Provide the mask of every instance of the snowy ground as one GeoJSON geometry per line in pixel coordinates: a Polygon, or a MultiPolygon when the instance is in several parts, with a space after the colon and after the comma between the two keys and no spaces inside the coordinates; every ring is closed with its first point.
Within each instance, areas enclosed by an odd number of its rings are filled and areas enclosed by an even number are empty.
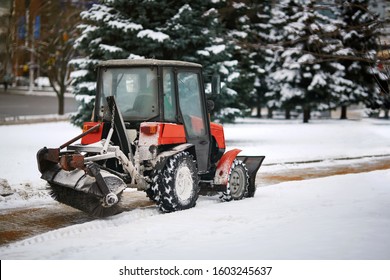
{"type": "MultiPolygon", "coordinates": [[[[102,220],[97,220],[60,229],[0,247],[0,259],[248,259],[390,259],[390,175],[390,169],[367,173],[329,177],[320,179],[283,183],[258,189],[255,197],[236,202],[222,203],[215,197],[200,197],[196,209],[168,214],[161,214],[153,207],[139,209],[102,220]]],[[[304,125],[300,121],[263,120],[245,122],[225,126],[229,146],[243,148],[243,154],[254,154],[267,155],[260,172],[284,168],[286,162],[293,162],[317,160],[330,164],[337,158],[356,158],[375,155],[390,154],[390,122],[381,120],[342,121],[334,120],[316,120],[304,125]]],[[[6,179],[10,186],[8,190],[10,194],[0,200],[0,211],[12,208],[40,204],[48,208],[53,202],[46,194],[45,184],[40,180],[35,161],[36,151],[43,146],[56,147],[80,132],[67,123],[49,123],[43,124],[12,126],[0,126],[1,144],[0,178],[6,179]]]]}

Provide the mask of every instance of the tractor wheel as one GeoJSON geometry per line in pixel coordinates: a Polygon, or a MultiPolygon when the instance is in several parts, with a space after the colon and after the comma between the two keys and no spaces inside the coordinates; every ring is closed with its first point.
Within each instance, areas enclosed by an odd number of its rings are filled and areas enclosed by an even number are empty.
{"type": "Polygon", "coordinates": [[[164,168],[154,176],[152,190],[158,190],[157,198],[159,207],[162,212],[170,212],[187,209],[191,208],[195,206],[200,188],[196,165],[193,159],[193,156],[186,152],[181,152],[168,159],[164,168]]]}
{"type": "Polygon", "coordinates": [[[245,165],[242,161],[235,159],[233,162],[229,173],[229,177],[226,191],[222,193],[220,198],[222,201],[241,200],[248,191],[249,181],[249,176],[248,171],[245,165]]]}
{"type": "Polygon", "coordinates": [[[158,197],[156,193],[156,191],[151,188],[150,188],[146,190],[145,189],[146,197],[148,197],[151,201],[155,202],[158,202],[158,197]]]}

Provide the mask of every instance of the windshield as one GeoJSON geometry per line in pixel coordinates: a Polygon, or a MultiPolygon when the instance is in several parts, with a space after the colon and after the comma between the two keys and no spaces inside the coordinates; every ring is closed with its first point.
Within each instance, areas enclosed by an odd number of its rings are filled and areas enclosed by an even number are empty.
{"type": "MultiPolygon", "coordinates": [[[[157,70],[157,68],[143,68],[109,68],[103,69],[100,88],[101,92],[101,98],[100,102],[101,106],[106,107],[107,105],[106,96],[114,96],[116,100],[117,105],[123,116],[124,120],[144,120],[152,118],[158,115],[157,70]]],[[[100,112],[102,118],[103,112],[100,112]]]]}

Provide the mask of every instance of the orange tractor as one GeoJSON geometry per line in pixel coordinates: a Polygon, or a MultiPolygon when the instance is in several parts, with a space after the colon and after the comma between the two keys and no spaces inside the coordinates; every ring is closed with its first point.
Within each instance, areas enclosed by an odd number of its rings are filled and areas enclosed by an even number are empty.
{"type": "MultiPolygon", "coordinates": [[[[213,102],[206,100],[201,65],[189,62],[153,60],[113,60],[102,62],[97,66],[98,75],[97,92],[92,121],[84,124],[83,133],[57,148],[41,148],[37,154],[38,166],[43,178],[50,184],[52,196],[58,201],[98,217],[105,217],[121,212],[120,201],[122,193],[128,187],[144,191],[151,200],[155,201],[161,211],[169,212],[187,209],[195,206],[199,193],[219,192],[223,201],[239,200],[245,197],[252,197],[256,191],[255,176],[265,156],[238,156],[241,150],[235,149],[224,152],[226,148],[223,127],[219,124],[210,122],[208,111],[212,109],[213,102]],[[82,144],[73,144],[80,139],[82,144]]],[[[219,91],[219,79],[213,79],[212,88],[219,91]]]]}

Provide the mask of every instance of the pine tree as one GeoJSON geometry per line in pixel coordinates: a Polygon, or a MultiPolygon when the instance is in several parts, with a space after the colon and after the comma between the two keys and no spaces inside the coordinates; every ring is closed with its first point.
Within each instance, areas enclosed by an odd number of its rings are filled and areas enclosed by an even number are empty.
{"type": "Polygon", "coordinates": [[[376,108],[380,107],[379,89],[377,84],[375,78],[379,73],[375,63],[375,59],[378,48],[377,40],[379,35],[378,20],[378,16],[368,10],[368,0],[348,0],[339,5],[340,13],[340,17],[346,25],[341,31],[343,46],[348,53],[345,53],[352,59],[343,59],[342,64],[345,68],[345,79],[353,83],[348,92],[343,92],[339,99],[339,104],[342,108],[342,119],[347,118],[347,105],[363,102],[370,108],[376,108]]]}
{"type": "MultiPolygon", "coordinates": [[[[210,81],[213,73],[221,73],[226,80],[232,75],[236,62],[232,61],[229,49],[225,41],[223,28],[220,24],[218,10],[223,3],[209,0],[193,1],[184,0],[178,1],[150,1],[134,0],[128,1],[113,0],[104,1],[100,4],[93,5],[91,9],[81,14],[85,22],[80,27],[82,34],[78,40],[76,46],[78,50],[85,57],[72,61],[78,70],[73,74],[75,93],[81,102],[81,106],[77,115],[73,118],[73,122],[80,125],[91,116],[95,91],[95,75],[92,68],[101,60],[123,58],[141,58],[174,59],[195,62],[203,64],[206,82],[210,81]]],[[[229,92],[228,87],[224,92],[229,92]]]]}
{"type": "Polygon", "coordinates": [[[215,95],[211,93],[211,87],[208,87],[207,91],[209,99],[213,100],[215,104],[213,118],[223,122],[232,122],[236,117],[242,115],[237,104],[237,97],[238,93],[232,88],[232,84],[238,75],[237,68],[237,61],[233,56],[234,50],[236,46],[227,33],[221,19],[220,11],[226,9],[226,3],[222,2],[205,0],[207,1],[197,1],[182,7],[179,11],[169,22],[167,32],[178,39],[173,41],[178,50],[182,50],[176,59],[196,62],[203,65],[204,78],[206,83],[210,82],[213,75],[220,75],[222,83],[222,89],[220,95],[215,95]]]}
{"type": "Polygon", "coordinates": [[[239,1],[228,1],[227,5],[220,11],[222,20],[227,30],[227,39],[233,47],[233,58],[238,61],[236,72],[236,77],[230,84],[236,93],[237,92],[236,101],[239,107],[246,113],[251,113],[251,109],[255,106],[257,107],[257,116],[261,117],[261,107],[265,105],[266,101],[265,94],[267,91],[267,85],[266,81],[267,75],[265,68],[267,63],[267,53],[268,36],[271,26],[269,22],[271,10],[271,1],[263,1],[243,0],[239,1]]]}
{"type": "MultiPolygon", "coordinates": [[[[273,118],[273,110],[282,108],[281,95],[281,91],[280,74],[282,74],[283,68],[283,60],[281,56],[285,50],[284,44],[288,41],[288,34],[284,28],[290,22],[290,16],[292,16],[294,11],[292,9],[288,9],[288,1],[284,1],[272,7],[269,23],[271,26],[267,41],[269,44],[266,49],[267,64],[266,69],[267,76],[266,77],[266,81],[268,90],[265,95],[267,99],[268,118],[273,118]]],[[[290,110],[294,109],[289,106],[284,106],[286,113],[286,118],[290,118],[290,110]]]]}
{"type": "Polygon", "coordinates": [[[280,4],[279,18],[284,22],[282,38],[286,40],[280,43],[283,47],[280,56],[281,65],[276,71],[271,74],[272,78],[276,81],[280,90],[280,97],[281,107],[287,111],[298,108],[303,111],[303,122],[308,122],[310,118],[310,114],[313,109],[322,111],[330,109],[334,74],[337,70],[337,65],[331,63],[325,59],[327,52],[332,52],[333,48],[336,44],[329,39],[326,35],[331,30],[336,30],[336,27],[331,19],[322,13],[320,13],[315,5],[315,1],[309,0],[305,1],[303,6],[301,1],[291,0],[286,0],[280,4]]]}
{"type": "Polygon", "coordinates": [[[304,78],[308,80],[310,73],[305,74],[304,72],[308,72],[311,70],[309,64],[312,57],[308,55],[303,56],[304,52],[308,48],[307,44],[307,37],[306,26],[302,21],[304,18],[305,7],[298,1],[292,0],[281,1],[279,5],[279,9],[281,13],[281,17],[285,17],[285,20],[283,28],[283,37],[286,41],[281,42],[283,49],[280,54],[281,66],[272,75],[273,79],[279,84],[280,92],[280,97],[278,98],[281,103],[281,106],[287,110],[301,106],[303,110],[307,112],[307,108],[309,105],[309,101],[307,97],[306,90],[308,86],[308,81],[303,82],[304,78]]]}
{"type": "Polygon", "coordinates": [[[82,35],[76,40],[75,45],[76,50],[81,54],[81,57],[72,60],[71,63],[76,70],[70,75],[73,79],[73,92],[80,104],[78,112],[72,118],[72,122],[78,126],[82,126],[83,122],[90,120],[94,104],[94,100],[96,87],[96,75],[94,68],[99,61],[108,59],[132,57],[132,54],[122,47],[127,45],[129,41],[133,44],[137,44],[136,38],[137,32],[143,28],[142,25],[129,20],[117,10],[111,6],[100,4],[94,4],[89,10],[81,13],[84,23],[78,26],[82,35]]]}
{"type": "Polygon", "coordinates": [[[261,117],[261,108],[265,106],[268,107],[269,112],[268,116],[271,116],[272,108],[275,106],[269,106],[268,102],[269,100],[267,94],[271,89],[273,85],[269,78],[269,74],[274,66],[275,49],[269,47],[275,42],[276,37],[274,32],[271,17],[272,19],[272,1],[263,1],[260,3],[254,2],[254,9],[256,12],[253,16],[251,29],[254,31],[256,36],[252,36],[252,45],[258,46],[252,51],[251,55],[254,63],[250,66],[250,70],[255,74],[255,79],[253,85],[256,98],[257,112],[257,117],[261,117]]]}
{"type": "MultiPolygon", "coordinates": [[[[248,108],[253,105],[255,101],[253,95],[253,85],[254,75],[253,71],[250,71],[250,67],[253,63],[253,60],[250,55],[251,32],[250,27],[251,22],[250,13],[253,10],[252,1],[244,0],[239,1],[228,1],[226,6],[225,6],[220,9],[221,19],[226,30],[225,42],[231,53],[233,58],[230,63],[236,67],[234,74],[228,77],[227,78],[227,84],[230,89],[227,93],[226,97],[230,104],[220,104],[228,108],[235,106],[242,110],[245,114],[248,108]]],[[[236,111],[231,109],[227,109],[228,112],[233,113],[236,111]]]]}

